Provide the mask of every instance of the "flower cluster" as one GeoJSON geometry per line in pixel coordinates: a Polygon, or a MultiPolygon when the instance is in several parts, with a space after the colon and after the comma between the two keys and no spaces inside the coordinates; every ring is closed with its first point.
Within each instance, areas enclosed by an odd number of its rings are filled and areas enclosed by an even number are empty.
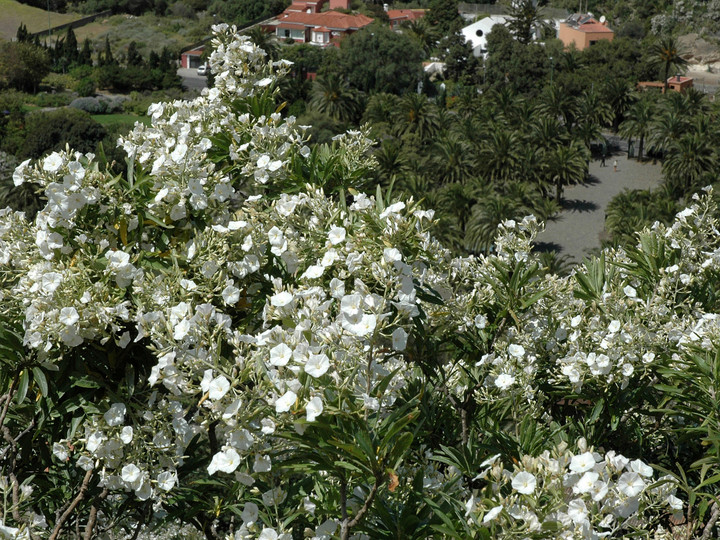
{"type": "Polygon", "coordinates": [[[671,477],[654,478],[654,470],[640,459],[632,460],[610,450],[603,455],[587,447],[583,439],[578,442],[578,451],[573,453],[564,442],[534,458],[526,455],[512,470],[505,468],[499,455],[487,461],[478,477],[489,483],[481,493],[473,494],[466,504],[467,517],[474,526],[491,528],[498,539],[537,534],[541,531],[555,531],[554,537],[563,539],[616,537],[636,531],[647,531],[664,515],[682,516],[683,503],[675,496],[676,484],[671,477]]]}

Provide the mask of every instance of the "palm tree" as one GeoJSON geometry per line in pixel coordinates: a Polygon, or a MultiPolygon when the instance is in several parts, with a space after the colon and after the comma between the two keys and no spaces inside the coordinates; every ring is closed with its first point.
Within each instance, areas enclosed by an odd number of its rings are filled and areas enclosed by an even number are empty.
{"type": "Polygon", "coordinates": [[[653,117],[654,104],[647,98],[643,98],[636,102],[628,111],[626,118],[619,127],[619,132],[622,137],[639,139],[638,152],[638,159],[642,160],[643,156],[644,141],[650,132],[650,128],[653,117]]]}
{"type": "Polygon", "coordinates": [[[672,110],[665,109],[653,119],[650,125],[650,131],[648,139],[652,147],[655,151],[663,153],[689,129],[689,123],[687,117],[681,115],[672,110]]]}
{"type": "Polygon", "coordinates": [[[266,32],[262,27],[258,25],[249,29],[246,33],[252,43],[266,52],[271,60],[277,60],[279,55],[279,45],[273,33],[266,32]]]}
{"type": "Polygon", "coordinates": [[[568,134],[566,129],[560,122],[557,117],[543,115],[536,117],[534,122],[530,126],[529,140],[541,149],[546,149],[566,142],[568,138],[568,134]]]}
{"type": "Polygon", "coordinates": [[[489,251],[497,234],[497,227],[505,220],[522,217],[530,213],[529,209],[511,198],[497,193],[491,193],[480,200],[473,208],[471,216],[466,225],[464,241],[465,248],[470,252],[481,253],[489,251]]]}
{"type": "Polygon", "coordinates": [[[690,190],[697,186],[700,180],[707,181],[713,181],[718,165],[718,157],[710,141],[698,133],[694,132],[685,134],[671,144],[667,150],[667,154],[662,166],[664,175],[676,188],[684,189],[683,195],[689,194],[690,190]]]}
{"type": "Polygon", "coordinates": [[[556,146],[545,153],[543,161],[545,176],[548,181],[555,186],[556,202],[561,203],[563,190],[566,185],[577,184],[583,182],[587,173],[587,149],[574,139],[570,144],[562,146],[556,146]]]}
{"type": "Polygon", "coordinates": [[[406,157],[401,144],[395,139],[385,139],[380,145],[373,154],[377,161],[376,173],[379,181],[385,187],[389,186],[394,183],[398,177],[408,172],[409,168],[406,157]]]}
{"type": "Polygon", "coordinates": [[[496,128],[491,131],[486,140],[482,141],[480,148],[480,159],[481,167],[485,170],[488,177],[494,180],[504,179],[508,179],[514,176],[518,165],[519,157],[519,146],[520,136],[515,132],[500,128],[496,128]]]}
{"type": "Polygon", "coordinates": [[[619,125],[624,119],[626,112],[637,99],[637,95],[633,90],[632,85],[626,80],[619,78],[613,78],[608,80],[601,90],[602,96],[602,101],[608,104],[611,108],[612,120],[612,127],[614,132],[617,132],[619,125]]]}
{"type": "Polygon", "coordinates": [[[456,135],[447,135],[438,140],[432,147],[428,162],[431,177],[440,183],[444,184],[449,183],[463,183],[475,174],[476,164],[473,154],[465,141],[456,135]]]}
{"type": "Polygon", "coordinates": [[[423,18],[412,20],[406,23],[402,26],[403,32],[407,31],[408,35],[419,43],[423,50],[427,55],[435,48],[440,37],[435,29],[427,18],[423,17],[423,18]]]}
{"type": "Polygon", "coordinates": [[[436,135],[439,130],[437,108],[425,95],[413,93],[408,93],[401,97],[393,114],[393,119],[395,123],[395,130],[398,135],[413,134],[417,135],[421,141],[425,141],[436,135]]]}
{"type": "Polygon", "coordinates": [[[334,74],[330,74],[316,80],[313,86],[312,95],[309,103],[312,108],[333,118],[342,122],[353,122],[359,117],[362,110],[359,97],[358,92],[350,87],[342,78],[334,74]]]}
{"type": "Polygon", "coordinates": [[[562,118],[566,126],[570,129],[576,112],[576,102],[574,98],[557,85],[555,84],[546,88],[541,97],[538,107],[538,113],[546,115],[555,118],[562,118]]]}
{"type": "Polygon", "coordinates": [[[667,92],[668,86],[668,79],[671,75],[673,71],[678,73],[687,66],[688,62],[682,57],[676,37],[667,36],[659,39],[650,47],[650,66],[661,69],[662,78],[664,85],[664,92],[667,92]]]}

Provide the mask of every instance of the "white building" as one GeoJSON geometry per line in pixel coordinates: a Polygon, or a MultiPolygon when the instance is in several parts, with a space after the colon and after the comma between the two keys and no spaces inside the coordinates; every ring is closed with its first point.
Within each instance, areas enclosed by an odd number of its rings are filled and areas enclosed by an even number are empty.
{"type": "Polygon", "coordinates": [[[505,25],[509,17],[502,15],[492,15],[482,19],[463,28],[461,31],[467,42],[471,44],[474,56],[479,57],[484,56],[487,51],[487,36],[496,24],[505,25]]]}

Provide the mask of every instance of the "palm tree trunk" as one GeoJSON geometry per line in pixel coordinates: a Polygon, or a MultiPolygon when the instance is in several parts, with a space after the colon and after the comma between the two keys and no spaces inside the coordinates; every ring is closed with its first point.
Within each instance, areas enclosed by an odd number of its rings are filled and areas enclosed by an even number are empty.
{"type": "Polygon", "coordinates": [[[644,135],[640,136],[639,140],[638,153],[638,161],[642,161],[643,157],[644,139],[644,135]]]}

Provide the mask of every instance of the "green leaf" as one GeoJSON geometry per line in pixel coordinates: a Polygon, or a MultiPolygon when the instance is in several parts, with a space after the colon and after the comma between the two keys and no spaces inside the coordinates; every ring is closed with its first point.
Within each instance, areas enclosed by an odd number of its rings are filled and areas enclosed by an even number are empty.
{"type": "Polygon", "coordinates": [[[15,397],[18,404],[21,404],[25,399],[27,392],[29,384],[29,371],[25,368],[21,373],[19,378],[19,382],[16,395],[15,397]]]}
{"type": "Polygon", "coordinates": [[[42,396],[45,397],[48,395],[48,385],[47,380],[44,373],[41,368],[36,366],[32,368],[35,383],[37,384],[40,389],[42,396]]]}

